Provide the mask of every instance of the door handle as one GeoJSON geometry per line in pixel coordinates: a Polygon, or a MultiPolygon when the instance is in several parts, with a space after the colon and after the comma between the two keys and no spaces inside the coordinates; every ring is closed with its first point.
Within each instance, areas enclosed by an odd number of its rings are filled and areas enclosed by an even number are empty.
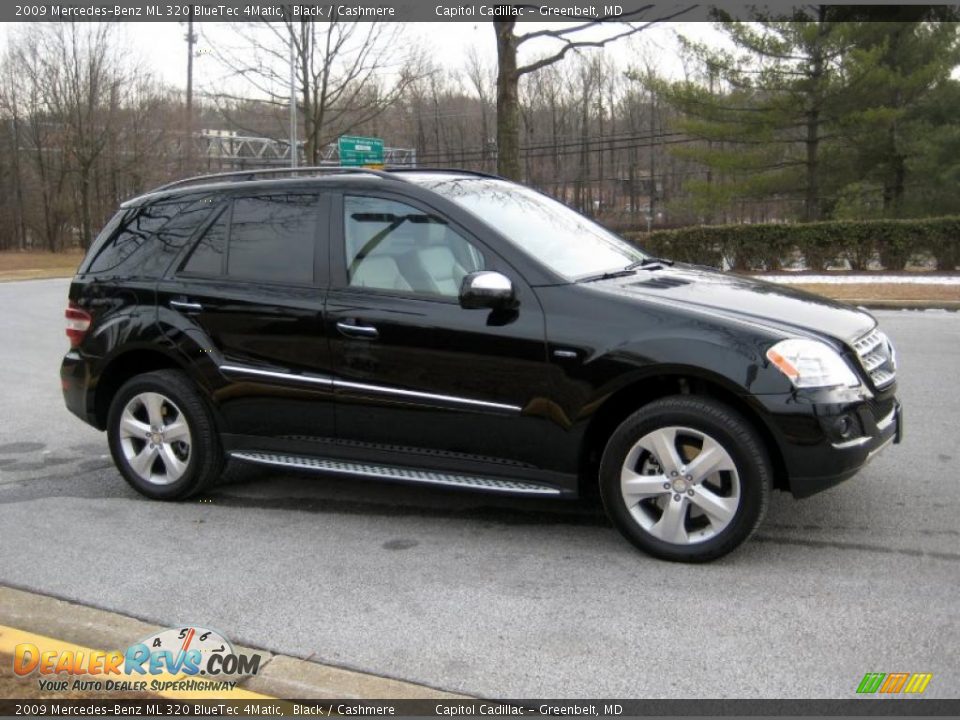
{"type": "Polygon", "coordinates": [[[355,338],[374,339],[378,337],[378,332],[376,328],[372,326],[355,325],[350,322],[339,321],[335,324],[338,330],[344,336],[355,338]]]}
{"type": "Polygon", "coordinates": [[[174,309],[191,312],[199,312],[203,309],[202,305],[198,303],[175,300],[169,300],[169,306],[174,309]]]}

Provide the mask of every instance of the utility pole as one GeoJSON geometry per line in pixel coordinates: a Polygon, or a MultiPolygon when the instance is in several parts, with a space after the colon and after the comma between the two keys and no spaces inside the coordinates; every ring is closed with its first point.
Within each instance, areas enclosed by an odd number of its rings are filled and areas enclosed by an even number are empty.
{"type": "Polygon", "coordinates": [[[656,98],[653,86],[651,84],[650,91],[650,150],[649,159],[650,189],[648,213],[648,233],[650,230],[650,225],[655,218],[657,194],[656,171],[656,151],[655,132],[656,110],[656,98]]]}
{"type": "Polygon", "coordinates": [[[297,126],[296,91],[295,37],[293,21],[290,22],[290,46],[289,50],[290,62],[290,125],[289,129],[290,141],[290,160],[291,168],[295,169],[298,165],[297,126]]]}
{"type": "Polygon", "coordinates": [[[197,37],[193,30],[194,18],[194,7],[191,3],[189,7],[186,38],[188,46],[186,104],[185,134],[186,140],[186,169],[192,172],[193,168],[193,74],[194,47],[197,37]]]}

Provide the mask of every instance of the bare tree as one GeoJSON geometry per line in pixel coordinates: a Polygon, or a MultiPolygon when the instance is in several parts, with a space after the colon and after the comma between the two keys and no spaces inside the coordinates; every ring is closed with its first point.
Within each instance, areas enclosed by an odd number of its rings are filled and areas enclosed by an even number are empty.
{"type": "Polygon", "coordinates": [[[490,111],[493,105],[492,100],[495,94],[496,72],[484,62],[475,46],[471,46],[467,52],[465,64],[465,73],[471,87],[478,97],[480,102],[481,123],[482,161],[483,169],[487,170],[488,155],[493,138],[490,131],[490,111]]]}
{"type": "Polygon", "coordinates": [[[498,69],[497,82],[497,121],[498,173],[510,178],[521,179],[520,156],[520,118],[518,84],[523,76],[560,61],[572,50],[586,48],[598,48],[645,30],[658,22],[669,20],[688,12],[696,6],[691,6],[645,22],[620,22],[625,18],[640,19],[655,6],[646,5],[618,18],[609,16],[559,29],[546,29],[520,34],[515,33],[516,20],[493,20],[497,44],[498,69]],[[549,54],[523,65],[518,64],[518,50],[523,44],[538,39],[546,39],[559,43],[559,48],[549,54]],[[585,39],[582,32],[602,25],[615,28],[599,39],[585,39]]]}
{"type": "MultiPolygon", "coordinates": [[[[214,56],[229,70],[226,82],[242,77],[265,102],[282,107],[289,106],[289,47],[293,43],[299,115],[303,122],[306,161],[314,165],[319,161],[322,148],[338,136],[371,121],[400,99],[408,87],[422,72],[420,59],[412,49],[398,53],[398,47],[410,47],[401,42],[399,26],[372,22],[345,22],[336,18],[326,23],[294,20],[288,10],[284,21],[243,24],[236,28],[241,44],[235,48],[221,43],[214,44],[214,56]]],[[[214,91],[213,96],[220,99],[237,99],[229,93],[214,91]]]]}
{"type": "Polygon", "coordinates": [[[62,122],[64,137],[63,147],[72,172],[76,174],[81,246],[89,248],[93,235],[93,191],[94,175],[98,161],[115,136],[116,121],[129,78],[129,59],[122,62],[113,36],[115,25],[106,23],[71,23],[46,25],[41,36],[42,60],[48,76],[48,100],[50,112],[62,122]]]}

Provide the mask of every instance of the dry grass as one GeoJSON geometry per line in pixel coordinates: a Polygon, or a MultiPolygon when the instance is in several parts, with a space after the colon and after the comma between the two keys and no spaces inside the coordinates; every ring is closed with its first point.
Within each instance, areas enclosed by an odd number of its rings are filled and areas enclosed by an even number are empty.
{"type": "Polygon", "coordinates": [[[67,252],[53,253],[41,251],[0,251],[0,281],[66,277],[72,277],[83,257],[83,252],[78,250],[72,250],[67,252]]]}
{"type": "Polygon", "coordinates": [[[868,283],[842,284],[811,283],[791,285],[820,295],[847,302],[895,301],[920,302],[960,302],[960,285],[896,284],[875,284],[868,283]]]}

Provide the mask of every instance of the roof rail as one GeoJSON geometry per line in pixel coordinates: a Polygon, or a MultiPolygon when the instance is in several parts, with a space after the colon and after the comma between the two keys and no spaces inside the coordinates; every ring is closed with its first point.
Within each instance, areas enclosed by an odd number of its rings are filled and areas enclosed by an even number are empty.
{"type": "Polygon", "coordinates": [[[440,167],[436,168],[430,167],[397,167],[384,171],[392,175],[401,174],[407,172],[436,173],[445,174],[443,173],[469,175],[494,179],[506,179],[501,176],[480,171],[469,170],[458,168],[440,167]]]}
{"type": "Polygon", "coordinates": [[[150,191],[152,193],[194,184],[214,181],[237,182],[252,181],[259,176],[278,175],[320,174],[367,174],[390,179],[400,179],[388,172],[361,167],[326,166],[308,166],[295,168],[275,168],[243,170],[195,176],[165,184],[150,191]]]}

